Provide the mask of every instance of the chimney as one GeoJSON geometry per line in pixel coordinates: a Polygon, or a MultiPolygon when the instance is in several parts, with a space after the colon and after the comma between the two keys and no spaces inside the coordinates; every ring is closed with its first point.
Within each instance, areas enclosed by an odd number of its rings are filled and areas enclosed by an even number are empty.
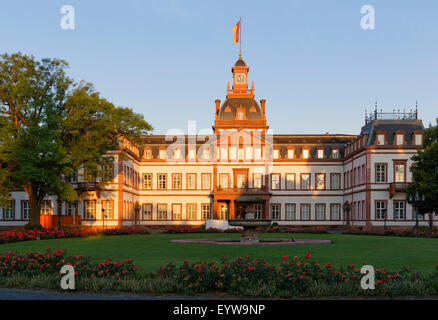
{"type": "Polygon", "coordinates": [[[218,99],[215,100],[216,108],[216,113],[218,113],[220,108],[220,100],[218,99]]]}
{"type": "Polygon", "coordinates": [[[264,99],[260,100],[261,106],[261,107],[263,115],[265,115],[265,105],[266,101],[267,100],[264,99]]]}

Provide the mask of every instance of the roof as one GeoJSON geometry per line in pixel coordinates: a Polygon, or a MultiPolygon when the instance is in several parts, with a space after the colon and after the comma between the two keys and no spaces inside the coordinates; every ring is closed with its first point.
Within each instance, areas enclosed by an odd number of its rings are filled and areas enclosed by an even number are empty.
{"type": "Polygon", "coordinates": [[[234,65],[234,66],[238,66],[238,67],[242,66],[245,67],[247,66],[246,63],[242,58],[243,57],[239,57],[239,58],[234,65]]]}
{"type": "Polygon", "coordinates": [[[423,130],[424,128],[421,120],[373,120],[362,127],[361,131],[361,135],[368,134],[368,140],[366,144],[370,145],[374,144],[376,132],[383,131],[385,132],[385,139],[389,145],[394,145],[395,133],[398,131],[405,131],[405,138],[408,145],[413,144],[413,132],[419,130],[423,130]]]}
{"type": "Polygon", "coordinates": [[[247,121],[248,120],[263,120],[263,116],[262,111],[260,106],[254,98],[227,98],[223,103],[219,111],[219,114],[217,120],[235,120],[236,118],[237,108],[244,108],[247,121]]]}

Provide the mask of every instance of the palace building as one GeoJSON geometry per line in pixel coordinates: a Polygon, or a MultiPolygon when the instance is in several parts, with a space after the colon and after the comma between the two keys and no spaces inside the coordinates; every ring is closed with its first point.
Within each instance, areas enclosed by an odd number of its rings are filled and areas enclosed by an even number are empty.
{"type": "MultiPolygon", "coordinates": [[[[257,101],[254,94],[254,83],[248,84],[249,67],[240,56],[232,68],[233,83],[228,85],[225,101],[215,100],[213,134],[201,135],[145,135],[140,146],[123,140],[118,149],[107,153],[114,158],[114,165],[108,167],[112,180],[103,186],[80,171],[68,178],[78,191],[78,203],[58,203],[55,197],[47,197],[41,208],[43,225],[71,224],[74,216],[75,223],[95,227],[138,226],[200,226],[212,221],[224,221],[252,212],[258,218],[272,219],[280,225],[301,226],[326,226],[331,228],[351,226],[361,226],[367,228],[388,226],[398,227],[415,225],[416,217],[414,209],[407,201],[403,190],[411,180],[411,158],[422,146],[423,126],[417,115],[417,111],[385,113],[376,111],[365,117],[365,123],[358,135],[318,134],[272,134],[265,117],[269,109],[264,99],[257,101]],[[123,150],[127,157],[119,156],[123,150]]],[[[22,191],[12,192],[12,199],[8,206],[1,208],[0,227],[16,227],[26,224],[30,209],[26,194],[22,191]]],[[[427,226],[429,216],[422,215],[419,223],[427,226]]]]}

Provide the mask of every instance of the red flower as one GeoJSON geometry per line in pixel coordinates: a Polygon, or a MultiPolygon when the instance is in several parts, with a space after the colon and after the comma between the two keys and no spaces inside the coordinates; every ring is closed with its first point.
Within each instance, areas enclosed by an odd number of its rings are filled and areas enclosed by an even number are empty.
{"type": "Polygon", "coordinates": [[[296,256],[294,256],[293,259],[296,260],[299,258],[296,256]]]}
{"type": "Polygon", "coordinates": [[[283,260],[287,260],[288,258],[288,256],[283,256],[282,258],[283,260]]]}
{"type": "Polygon", "coordinates": [[[300,274],[299,279],[303,279],[303,275],[301,275],[300,274]]]}
{"type": "Polygon", "coordinates": [[[255,270],[254,269],[252,266],[248,266],[248,270],[251,271],[255,270]]]}
{"type": "Polygon", "coordinates": [[[306,253],[305,258],[308,259],[312,256],[311,255],[310,253],[306,253]]]}
{"type": "Polygon", "coordinates": [[[202,269],[199,265],[198,269],[198,273],[201,273],[202,271],[202,269]]]}

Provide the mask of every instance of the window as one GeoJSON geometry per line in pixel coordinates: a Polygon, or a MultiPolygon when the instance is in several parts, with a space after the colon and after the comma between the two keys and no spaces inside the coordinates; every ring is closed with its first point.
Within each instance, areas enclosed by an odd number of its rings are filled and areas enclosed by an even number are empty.
{"type": "Polygon", "coordinates": [[[77,212],[77,203],[66,202],[66,215],[70,215],[71,216],[75,214],[76,216],[77,212]]]}
{"type": "Polygon", "coordinates": [[[238,114],[238,120],[243,120],[244,118],[244,116],[243,111],[239,111],[238,114]]]}
{"type": "Polygon", "coordinates": [[[394,218],[397,220],[403,220],[405,217],[405,202],[403,201],[394,201],[394,218]]]}
{"type": "Polygon", "coordinates": [[[309,151],[308,149],[304,149],[302,152],[302,158],[304,159],[308,159],[309,157],[309,151]]]}
{"type": "Polygon", "coordinates": [[[208,149],[204,149],[203,152],[203,159],[206,160],[210,159],[210,150],[208,149]]]}
{"type": "Polygon", "coordinates": [[[286,189],[291,190],[295,189],[295,174],[286,174],[286,189]]]}
{"type": "Polygon", "coordinates": [[[272,174],[271,177],[271,188],[272,190],[276,190],[280,189],[280,174],[272,174]]]}
{"type": "Polygon", "coordinates": [[[273,152],[273,159],[279,159],[279,150],[278,149],[274,149],[273,152]]]}
{"type": "Polygon", "coordinates": [[[274,220],[279,220],[280,218],[280,204],[272,204],[271,207],[271,219],[274,220]]]}
{"type": "Polygon", "coordinates": [[[147,160],[151,159],[152,155],[152,150],[150,149],[146,149],[145,152],[145,159],[147,160]]]}
{"type": "Polygon", "coordinates": [[[395,172],[394,181],[397,182],[405,182],[405,165],[403,164],[395,164],[394,168],[395,172]]]}
{"type": "Polygon", "coordinates": [[[339,150],[337,149],[333,149],[332,152],[332,158],[334,159],[338,159],[339,157],[339,150]]]}
{"type": "Polygon", "coordinates": [[[178,149],[174,149],[173,152],[173,159],[180,159],[181,157],[181,151],[178,149]]]}
{"type": "Polygon", "coordinates": [[[300,216],[301,214],[301,220],[310,220],[310,204],[301,204],[301,211],[300,216]]]}
{"type": "Polygon", "coordinates": [[[51,213],[51,201],[49,200],[43,200],[41,204],[41,209],[40,214],[43,215],[50,215],[51,213]]]}
{"type": "Polygon", "coordinates": [[[254,207],[254,218],[257,219],[261,219],[262,217],[262,205],[260,204],[255,204],[254,207]]]}
{"type": "Polygon", "coordinates": [[[316,174],[316,189],[319,190],[324,190],[325,188],[325,174],[319,173],[320,174],[316,174]]]}
{"type": "Polygon", "coordinates": [[[324,150],[322,149],[318,149],[317,151],[317,155],[318,159],[323,159],[324,157],[324,150]]]}
{"type": "Polygon", "coordinates": [[[237,158],[237,151],[236,147],[230,147],[229,150],[229,159],[232,160],[236,160],[237,158]]]}
{"type": "Polygon", "coordinates": [[[221,174],[220,177],[220,187],[223,188],[229,188],[229,178],[228,174],[221,174]]]}
{"type": "Polygon", "coordinates": [[[149,190],[152,189],[152,174],[144,174],[143,177],[143,189],[149,190]]]}
{"type": "Polygon", "coordinates": [[[420,134],[415,134],[415,144],[418,145],[422,145],[422,135],[420,134]]]}
{"type": "Polygon", "coordinates": [[[23,201],[22,204],[22,219],[24,220],[28,220],[30,217],[30,205],[29,201],[23,201]]]}
{"type": "Polygon", "coordinates": [[[295,204],[286,204],[286,208],[285,206],[286,212],[286,220],[295,220],[295,204]]]}
{"type": "Polygon", "coordinates": [[[187,219],[190,220],[196,220],[196,204],[187,204],[187,219]]]}
{"type": "Polygon", "coordinates": [[[403,134],[396,134],[396,144],[399,145],[403,145],[403,139],[404,141],[403,134]]]}
{"type": "Polygon", "coordinates": [[[210,190],[211,188],[211,175],[208,173],[204,174],[202,174],[202,189],[205,190],[210,190]]]}
{"type": "Polygon", "coordinates": [[[85,215],[85,219],[90,220],[95,220],[96,218],[95,212],[96,206],[96,202],[94,201],[85,200],[84,203],[85,215]]]}
{"type": "Polygon", "coordinates": [[[253,188],[262,188],[262,174],[254,174],[253,188]]]}
{"type": "Polygon", "coordinates": [[[330,219],[333,220],[340,220],[340,204],[331,204],[330,207],[330,219]]]}
{"type": "Polygon", "coordinates": [[[180,204],[172,204],[172,219],[175,220],[181,220],[182,205],[180,204]]]}
{"type": "Polygon", "coordinates": [[[381,220],[385,219],[386,211],[386,206],[385,201],[376,201],[376,219],[381,220]]]}
{"type": "Polygon", "coordinates": [[[163,190],[167,189],[166,181],[167,179],[166,174],[158,174],[158,189],[163,190]]]}
{"type": "Polygon", "coordinates": [[[228,218],[228,205],[226,204],[221,204],[220,207],[220,219],[223,220],[227,220],[228,218]]]}
{"type": "Polygon", "coordinates": [[[77,182],[77,172],[75,171],[73,172],[71,172],[73,173],[65,176],[65,181],[68,182],[73,183],[77,182]]]}
{"type": "Polygon", "coordinates": [[[236,177],[236,183],[237,183],[236,187],[239,188],[246,188],[246,175],[242,174],[237,174],[236,177]]]}
{"type": "Polygon", "coordinates": [[[294,159],[294,149],[289,149],[288,152],[288,158],[290,159],[294,159]]]}
{"type": "Polygon", "coordinates": [[[334,190],[339,190],[340,188],[340,174],[338,173],[333,173],[330,175],[331,181],[331,189],[334,190]]]}
{"type": "Polygon", "coordinates": [[[188,173],[187,176],[187,189],[192,190],[196,189],[196,174],[194,173],[188,173]]]}
{"type": "Polygon", "coordinates": [[[378,134],[377,137],[377,144],[380,145],[384,145],[385,140],[384,137],[385,137],[384,134],[378,134]]]}
{"type": "Polygon", "coordinates": [[[158,204],[157,206],[158,220],[167,220],[167,204],[158,204]]]}
{"type": "Polygon", "coordinates": [[[188,152],[188,159],[191,160],[195,160],[196,158],[196,153],[195,151],[197,150],[193,149],[189,149],[188,152]]]}
{"type": "Polygon", "coordinates": [[[304,190],[309,190],[310,188],[310,174],[301,174],[301,189],[304,190]]]}
{"type": "Polygon", "coordinates": [[[261,148],[255,148],[254,151],[254,159],[256,160],[260,160],[262,158],[261,155],[261,148]]]}
{"type": "Polygon", "coordinates": [[[247,160],[251,160],[253,157],[253,148],[251,147],[246,147],[245,150],[245,159],[247,160]]]}
{"type": "Polygon", "coordinates": [[[113,181],[114,177],[114,165],[112,162],[104,165],[104,177],[105,181],[113,181]]]}
{"type": "Polygon", "coordinates": [[[13,201],[9,201],[7,205],[4,207],[3,208],[3,216],[4,220],[13,220],[15,217],[15,200],[11,200],[13,201]]]}
{"type": "Polygon", "coordinates": [[[211,219],[211,205],[209,204],[202,204],[202,218],[203,220],[207,220],[211,219]]]}
{"type": "Polygon", "coordinates": [[[325,220],[325,205],[323,204],[316,204],[315,207],[315,214],[316,220],[325,220]]]}
{"type": "Polygon", "coordinates": [[[182,188],[181,183],[181,174],[173,174],[172,177],[172,189],[176,190],[180,190],[182,188]]]}
{"type": "Polygon", "coordinates": [[[152,220],[152,204],[143,204],[143,220],[152,220]]]}
{"type": "Polygon", "coordinates": [[[163,160],[166,159],[166,151],[165,149],[161,149],[160,151],[159,149],[159,158],[163,160]]]}
{"type": "Polygon", "coordinates": [[[113,219],[114,216],[113,211],[113,201],[109,200],[103,200],[102,203],[102,207],[105,220],[106,219],[113,219]]]}
{"type": "Polygon", "coordinates": [[[376,183],[385,183],[386,181],[386,164],[376,164],[376,183]]]}
{"type": "Polygon", "coordinates": [[[238,159],[240,160],[244,160],[244,150],[243,148],[239,148],[238,151],[238,159]]]}
{"type": "Polygon", "coordinates": [[[220,148],[220,158],[221,160],[225,160],[225,162],[228,158],[228,152],[227,148],[220,148]]]}

